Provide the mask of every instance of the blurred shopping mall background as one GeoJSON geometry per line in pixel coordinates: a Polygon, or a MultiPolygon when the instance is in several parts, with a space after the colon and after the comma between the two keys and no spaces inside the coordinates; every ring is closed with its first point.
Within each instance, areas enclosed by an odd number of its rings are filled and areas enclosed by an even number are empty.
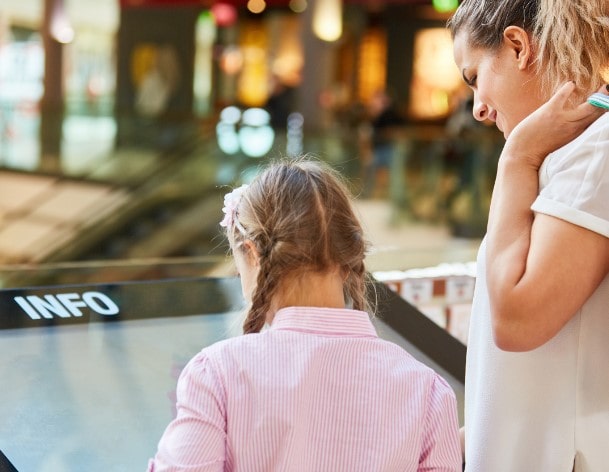
{"type": "Polygon", "coordinates": [[[1,0],[0,5],[0,261],[1,265],[152,258],[209,258],[226,252],[216,237],[219,202],[226,188],[251,178],[265,159],[308,152],[332,163],[347,176],[364,207],[380,202],[392,225],[426,224],[446,228],[455,237],[479,238],[483,230],[500,138],[493,127],[474,124],[467,107],[468,94],[452,61],[451,39],[444,25],[454,6],[451,1],[401,0],[1,0]],[[389,157],[378,162],[374,159],[377,128],[372,110],[381,91],[388,95],[401,122],[389,129],[389,157]]]}
{"type": "Polygon", "coordinates": [[[268,159],[309,153],[329,163],[346,176],[372,246],[367,265],[381,288],[378,330],[447,376],[461,404],[465,349],[475,273],[473,262],[483,232],[502,137],[493,126],[472,120],[471,98],[453,62],[451,38],[444,26],[456,4],[447,0],[0,0],[0,347],[0,384],[9,385],[0,399],[0,450],[27,470],[94,470],[132,470],[150,455],[173,406],[159,391],[172,390],[178,369],[198,348],[239,332],[240,290],[218,226],[224,192],[251,179],[268,159]],[[86,307],[84,300],[105,300],[121,314],[111,320],[86,307]],[[121,417],[136,416],[128,442],[113,433],[128,427],[121,417]]]}
{"type": "Polygon", "coordinates": [[[308,153],[328,162],[343,173],[352,189],[372,246],[367,265],[372,274],[464,344],[475,268],[471,265],[484,230],[497,159],[503,139],[494,126],[472,119],[470,94],[453,62],[451,39],[445,25],[457,3],[451,0],[70,0],[0,0],[0,290],[24,287],[196,277],[231,277],[236,275],[218,226],[223,195],[230,188],[250,180],[269,159],[308,153]]]}
{"type": "Polygon", "coordinates": [[[467,321],[451,327],[453,336],[466,343],[469,294],[472,265],[484,229],[496,163],[503,138],[492,125],[477,123],[471,116],[471,97],[453,62],[451,39],[445,25],[457,2],[449,0],[68,0],[0,0],[0,288],[194,277],[229,277],[235,274],[218,226],[222,198],[227,189],[248,181],[268,159],[309,153],[330,163],[344,174],[352,189],[372,246],[368,266],[371,272],[442,327],[449,329],[451,309],[467,321]]]}

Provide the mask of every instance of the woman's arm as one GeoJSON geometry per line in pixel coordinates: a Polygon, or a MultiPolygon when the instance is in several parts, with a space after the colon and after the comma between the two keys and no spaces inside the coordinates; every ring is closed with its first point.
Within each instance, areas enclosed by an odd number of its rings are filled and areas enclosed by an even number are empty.
{"type": "Polygon", "coordinates": [[[566,105],[574,85],[568,84],[561,88],[551,100],[517,126],[509,137],[500,158],[489,216],[487,239],[487,277],[495,343],[503,350],[524,351],[538,347],[553,337],[571,318],[598,286],[609,270],[609,238],[551,216],[533,213],[531,206],[538,194],[538,172],[542,162],[549,153],[574,139],[603,113],[586,103],[572,109],[566,105]]]}

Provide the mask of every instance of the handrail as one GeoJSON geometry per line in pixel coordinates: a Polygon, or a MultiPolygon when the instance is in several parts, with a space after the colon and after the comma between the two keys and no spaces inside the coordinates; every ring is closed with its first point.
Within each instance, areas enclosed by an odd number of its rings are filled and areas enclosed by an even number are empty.
{"type": "Polygon", "coordinates": [[[375,282],[375,287],[378,300],[378,317],[385,322],[402,336],[462,383],[465,381],[465,364],[466,346],[443,329],[405,300],[381,282],[375,282]]]}

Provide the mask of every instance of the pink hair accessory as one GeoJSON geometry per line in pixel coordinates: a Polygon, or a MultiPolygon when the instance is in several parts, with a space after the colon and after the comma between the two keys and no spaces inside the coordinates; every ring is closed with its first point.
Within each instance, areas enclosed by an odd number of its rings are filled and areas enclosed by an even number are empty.
{"type": "Polygon", "coordinates": [[[232,226],[233,224],[237,224],[240,230],[243,231],[242,227],[236,220],[238,206],[242,198],[244,192],[248,187],[247,183],[226,194],[224,198],[224,206],[222,210],[224,214],[224,219],[220,222],[220,226],[227,228],[232,226]]]}

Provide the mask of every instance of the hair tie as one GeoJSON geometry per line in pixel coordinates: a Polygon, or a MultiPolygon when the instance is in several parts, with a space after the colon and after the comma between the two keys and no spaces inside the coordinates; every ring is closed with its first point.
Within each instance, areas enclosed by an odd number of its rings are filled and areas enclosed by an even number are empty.
{"type": "Polygon", "coordinates": [[[263,252],[262,251],[262,256],[266,258],[270,255],[274,248],[277,242],[276,238],[273,237],[269,239],[267,244],[263,252]]]}
{"type": "Polygon", "coordinates": [[[237,212],[238,206],[248,185],[245,184],[224,195],[224,206],[222,210],[224,214],[224,217],[220,223],[220,226],[227,228],[232,227],[233,223],[245,236],[246,232],[242,225],[237,221],[237,212]]]}

